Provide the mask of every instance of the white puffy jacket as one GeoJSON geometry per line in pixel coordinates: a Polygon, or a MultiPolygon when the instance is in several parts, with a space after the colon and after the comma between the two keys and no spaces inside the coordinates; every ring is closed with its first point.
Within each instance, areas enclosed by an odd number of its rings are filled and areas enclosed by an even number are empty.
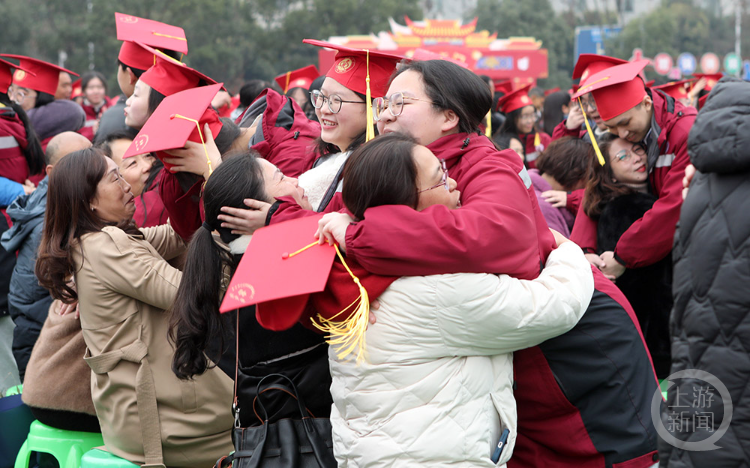
{"type": "Polygon", "coordinates": [[[571,242],[566,242],[551,254],[541,275],[533,281],[518,280],[506,275],[476,274],[455,274],[400,278],[379,297],[381,306],[376,313],[377,322],[366,331],[366,358],[359,366],[352,359],[338,360],[332,346],[329,355],[333,380],[331,388],[334,403],[331,414],[335,455],[340,467],[413,467],[418,466],[493,467],[490,458],[504,428],[510,429],[510,437],[498,465],[504,465],[511,456],[516,436],[516,409],[512,386],[513,381],[512,352],[538,344],[573,328],[588,306],[594,287],[591,269],[581,250],[571,242]]]}

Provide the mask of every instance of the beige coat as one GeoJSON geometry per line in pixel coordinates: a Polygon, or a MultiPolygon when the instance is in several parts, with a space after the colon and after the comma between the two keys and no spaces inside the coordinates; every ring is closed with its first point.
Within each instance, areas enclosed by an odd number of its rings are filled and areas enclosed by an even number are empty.
{"type": "Polygon", "coordinates": [[[165,310],[173,303],[182,273],[165,262],[184,251],[185,245],[168,224],[141,230],[146,239],[134,237],[115,227],[106,227],[100,232],[84,235],[81,240],[82,249],[73,248],[82,329],[87,348],[86,361],[92,369],[92,395],[106,446],[113,453],[136,463],[160,465],[162,452],[165,465],[172,467],[207,467],[233,450],[230,433],[233,421],[231,416],[232,380],[215,367],[189,381],[180,381],[171,370],[172,349],[167,337],[168,322],[165,310]]]}

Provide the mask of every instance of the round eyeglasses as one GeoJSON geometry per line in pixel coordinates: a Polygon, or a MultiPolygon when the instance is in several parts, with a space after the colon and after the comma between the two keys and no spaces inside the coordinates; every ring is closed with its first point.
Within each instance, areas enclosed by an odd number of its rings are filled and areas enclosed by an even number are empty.
{"type": "Polygon", "coordinates": [[[450,192],[450,188],[448,180],[448,172],[445,160],[440,158],[441,167],[442,171],[442,176],[440,182],[428,188],[420,190],[416,193],[421,193],[427,191],[443,186],[445,190],[450,192]]]}
{"type": "Polygon", "coordinates": [[[634,144],[630,151],[626,150],[622,150],[617,153],[614,158],[620,162],[626,162],[630,160],[632,154],[636,154],[640,157],[646,156],[646,152],[644,148],[641,144],[634,144]]]}
{"type": "Polygon", "coordinates": [[[379,97],[373,100],[373,105],[372,105],[374,120],[378,122],[381,118],[381,114],[387,109],[393,117],[399,116],[402,112],[405,104],[405,100],[418,101],[430,103],[434,103],[432,101],[406,96],[401,91],[393,94],[388,98],[379,97]]]}
{"type": "Polygon", "coordinates": [[[365,101],[351,101],[343,100],[340,96],[333,94],[330,96],[326,96],[318,90],[315,90],[310,92],[311,101],[314,108],[319,109],[327,102],[329,111],[334,114],[340,112],[343,103],[352,103],[365,104],[365,101]]]}

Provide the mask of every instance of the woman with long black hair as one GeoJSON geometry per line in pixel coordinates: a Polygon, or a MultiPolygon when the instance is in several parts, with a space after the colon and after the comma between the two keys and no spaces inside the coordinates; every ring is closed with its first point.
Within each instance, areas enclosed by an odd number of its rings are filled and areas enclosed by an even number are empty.
{"type": "MultiPolygon", "coordinates": [[[[180,379],[189,380],[217,365],[234,379],[236,350],[239,356],[238,392],[240,425],[247,427],[261,424],[252,411],[257,382],[270,373],[280,373],[292,378],[308,407],[316,417],[328,417],[331,403],[327,351],[323,336],[298,324],[282,333],[263,329],[256,320],[255,305],[222,315],[218,314],[220,301],[229,276],[233,274],[252,236],[232,234],[230,229],[222,227],[218,217],[223,206],[243,207],[246,198],[273,203],[277,197],[291,197],[304,204],[304,191],[299,188],[296,178],[287,177],[274,166],[254,152],[243,152],[226,158],[205,183],[203,198],[205,217],[202,227],[194,233],[190,242],[181,280],[171,312],[169,335],[175,349],[171,368],[180,379]],[[235,350],[235,333],[239,335],[239,349],[235,350]]],[[[298,411],[296,405],[286,406],[288,399],[263,399],[271,420],[294,416],[298,411]]]]}

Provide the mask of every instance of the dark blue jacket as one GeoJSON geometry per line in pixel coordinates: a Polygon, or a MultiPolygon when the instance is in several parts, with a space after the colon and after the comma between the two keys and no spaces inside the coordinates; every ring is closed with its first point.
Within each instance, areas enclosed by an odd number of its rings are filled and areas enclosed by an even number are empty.
{"type": "Polygon", "coordinates": [[[1,236],[0,243],[9,252],[18,252],[17,261],[10,280],[10,291],[8,295],[9,311],[15,325],[12,349],[22,380],[33,347],[46,319],[52,299],[48,291],[40,286],[34,272],[36,258],[42,235],[47,196],[48,178],[44,178],[32,194],[19,196],[6,210],[13,222],[13,226],[1,236]]]}

